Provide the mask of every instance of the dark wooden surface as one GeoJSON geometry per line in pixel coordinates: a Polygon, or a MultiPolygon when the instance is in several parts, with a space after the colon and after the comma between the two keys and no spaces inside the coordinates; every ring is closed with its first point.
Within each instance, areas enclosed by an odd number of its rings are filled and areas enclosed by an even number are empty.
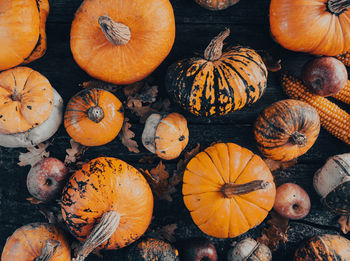
{"type": "MultiPolygon", "coordinates": [[[[258,50],[264,49],[282,59],[283,68],[297,75],[302,65],[311,56],[286,51],[272,41],[269,32],[268,12],[269,0],[242,0],[235,6],[221,12],[211,12],[200,7],[190,0],[172,0],[176,19],[176,39],[174,47],[167,59],[153,74],[156,82],[160,85],[161,95],[166,96],[163,84],[165,70],[170,64],[178,59],[201,52],[213,37],[226,27],[230,27],[231,34],[226,43],[247,45],[258,50]]],[[[303,220],[290,222],[291,227],[288,233],[289,241],[285,246],[281,246],[274,254],[274,260],[290,260],[296,246],[304,239],[320,233],[341,233],[336,222],[336,217],[322,207],[312,185],[312,177],[316,170],[323,165],[326,159],[332,155],[349,152],[348,146],[334,138],[322,129],[319,138],[309,152],[298,160],[298,164],[286,170],[274,173],[277,185],[287,182],[294,182],[306,189],[312,199],[312,208],[310,214],[303,220]]],[[[47,77],[66,102],[74,94],[80,90],[79,84],[91,78],[75,64],[70,51],[69,42],[70,25],[75,11],[79,6],[82,0],[52,0],[50,13],[47,24],[48,42],[47,54],[41,59],[28,65],[47,77]]],[[[263,108],[275,101],[285,98],[278,81],[278,73],[269,73],[268,87],[261,100],[252,106],[222,118],[202,119],[194,117],[176,107],[175,110],[182,112],[189,122],[190,138],[188,148],[193,148],[198,142],[204,148],[214,141],[233,142],[259,153],[255,145],[252,133],[252,125],[258,114],[263,108]]],[[[26,199],[29,195],[25,182],[29,167],[21,167],[17,165],[19,152],[25,150],[0,148],[0,165],[1,171],[0,194],[0,250],[4,244],[7,237],[11,235],[16,228],[31,222],[44,221],[36,206],[29,203],[26,199]]],[[[193,236],[205,236],[194,224],[183,202],[181,194],[181,185],[178,185],[173,202],[163,201],[155,201],[154,216],[150,229],[175,223],[179,226],[175,233],[176,240],[193,236]]],[[[133,116],[126,115],[131,117],[136,137],[141,149],[141,154],[131,153],[123,146],[118,138],[109,144],[101,147],[90,148],[84,157],[90,159],[100,156],[111,156],[119,158],[137,167],[149,169],[156,165],[139,164],[138,160],[144,155],[150,155],[141,145],[140,138],[143,127],[133,116]]],[[[69,147],[69,138],[62,126],[54,138],[53,146],[49,147],[52,155],[64,160],[65,149],[69,147]]],[[[217,247],[221,260],[225,260],[227,248],[232,242],[248,236],[258,237],[264,224],[235,239],[211,239],[217,247]]],[[[127,249],[105,252],[103,260],[127,260],[127,249]]],[[[176,161],[165,163],[170,172],[176,168],[176,161]]],[[[99,260],[96,256],[92,255],[86,260],[99,260]]]]}

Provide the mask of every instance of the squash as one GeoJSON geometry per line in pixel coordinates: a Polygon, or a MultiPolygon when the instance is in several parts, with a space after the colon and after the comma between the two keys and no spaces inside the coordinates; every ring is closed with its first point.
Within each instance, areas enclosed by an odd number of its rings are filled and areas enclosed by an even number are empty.
{"type": "Polygon", "coordinates": [[[170,52],[175,38],[175,21],[172,7],[169,0],[146,1],[142,0],[111,0],[107,1],[91,0],[85,0],[76,12],[71,29],[71,49],[74,58],[78,65],[90,75],[95,78],[116,84],[130,84],[141,80],[150,74],[157,68],[170,52]]]}
{"type": "Polygon", "coordinates": [[[144,130],[142,134],[142,143],[150,152],[154,153],[159,157],[166,160],[169,160],[177,158],[185,148],[187,146],[189,139],[189,132],[187,126],[187,122],[185,117],[178,113],[173,113],[162,115],[163,114],[154,113],[149,116],[146,121],[144,130]]]}
{"type": "Polygon", "coordinates": [[[0,0],[0,32],[1,36],[0,49],[0,70],[5,70],[21,64],[26,64],[43,56],[46,51],[46,40],[45,25],[47,16],[49,12],[49,5],[48,0],[0,0]]]}
{"type": "Polygon", "coordinates": [[[259,115],[254,125],[254,135],[259,149],[264,156],[279,161],[291,161],[306,153],[314,144],[319,134],[320,128],[320,119],[316,110],[310,105],[301,101],[289,99],[278,101],[265,108],[259,115]]]}
{"type": "Polygon", "coordinates": [[[271,0],[270,9],[270,29],[273,36],[277,42],[281,44],[284,48],[294,51],[303,52],[319,55],[334,56],[345,52],[350,49],[350,2],[341,0],[271,0]]]}
{"type": "Polygon", "coordinates": [[[44,76],[37,72],[27,67],[18,67],[0,73],[0,146],[11,147],[32,147],[50,138],[58,129],[62,121],[63,101],[61,97],[44,76]]]}
{"type": "Polygon", "coordinates": [[[165,84],[170,97],[178,104],[195,115],[204,116],[215,116],[224,115],[254,103],[261,97],[267,85],[267,70],[260,56],[254,50],[238,46],[229,48],[222,53],[223,43],[224,39],[229,36],[230,30],[226,29],[211,41],[204,53],[204,58],[200,57],[195,57],[179,61],[170,66],[166,75],[165,84]]]}
{"type": "Polygon", "coordinates": [[[294,257],[294,261],[302,261],[306,260],[310,261],[337,260],[350,260],[350,241],[342,236],[336,235],[324,234],[326,235],[315,236],[303,243],[296,251],[294,257]]]}
{"type": "Polygon", "coordinates": [[[23,261],[71,261],[71,251],[69,243],[66,238],[65,234],[59,229],[52,224],[44,223],[31,223],[17,229],[7,240],[2,253],[1,258],[2,261],[16,261],[14,260],[23,261]]]}
{"type": "Polygon", "coordinates": [[[206,149],[195,156],[187,165],[183,179],[183,188],[184,202],[190,213],[195,224],[205,233],[211,236],[221,238],[231,238],[242,234],[261,223],[265,218],[273,206],[275,198],[276,190],[272,175],[269,169],[262,159],[249,150],[232,143],[218,143],[206,149]]]}
{"type": "Polygon", "coordinates": [[[79,92],[71,98],[67,105],[64,117],[64,125],[69,135],[77,142],[85,146],[98,146],[103,145],[113,140],[118,134],[122,128],[124,117],[124,112],[122,104],[118,98],[108,91],[100,89],[93,88],[91,89],[85,89],[79,92]]]}
{"type": "Polygon", "coordinates": [[[216,11],[225,9],[239,2],[239,0],[195,0],[196,3],[205,8],[212,11],[216,11]]]}
{"type": "Polygon", "coordinates": [[[233,247],[229,249],[227,261],[240,261],[244,260],[253,261],[271,261],[272,259],[272,254],[270,249],[265,245],[256,241],[252,238],[246,238],[241,241],[237,243],[236,241],[233,247]]]}
{"type": "Polygon", "coordinates": [[[109,250],[121,248],[132,243],[140,237],[146,230],[151,221],[153,209],[153,197],[152,192],[146,180],[140,172],[128,164],[118,159],[109,157],[101,157],[90,161],[82,166],[82,169],[74,173],[62,191],[61,210],[64,221],[71,233],[80,241],[85,242],[78,252],[77,261],[83,260],[93,250],[97,247],[109,250]]]}

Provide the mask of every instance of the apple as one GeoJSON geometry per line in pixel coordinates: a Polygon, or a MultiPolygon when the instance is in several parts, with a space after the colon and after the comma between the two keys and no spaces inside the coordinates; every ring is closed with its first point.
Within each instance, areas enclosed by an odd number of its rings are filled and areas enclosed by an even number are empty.
{"type": "Polygon", "coordinates": [[[293,183],[285,183],[277,188],[276,193],[276,197],[273,209],[280,215],[289,219],[301,219],[308,215],[309,211],[310,211],[311,205],[310,199],[306,191],[298,185],[293,183]]]}
{"type": "Polygon", "coordinates": [[[32,166],[27,176],[27,187],[30,194],[34,197],[38,199],[43,202],[47,202],[52,200],[58,197],[65,183],[67,176],[68,172],[66,167],[61,160],[55,158],[49,157],[50,158],[45,158],[40,161],[32,166]]]}
{"type": "Polygon", "coordinates": [[[304,65],[302,69],[302,78],[305,84],[309,89],[313,93],[322,96],[329,96],[337,93],[343,89],[346,85],[348,76],[346,68],[342,62],[335,58],[331,57],[319,57],[311,60],[304,65]]]}
{"type": "Polygon", "coordinates": [[[180,252],[180,259],[186,261],[216,261],[218,260],[217,253],[215,246],[208,239],[204,238],[191,238],[184,240],[181,245],[182,247],[179,248],[180,252]]]}

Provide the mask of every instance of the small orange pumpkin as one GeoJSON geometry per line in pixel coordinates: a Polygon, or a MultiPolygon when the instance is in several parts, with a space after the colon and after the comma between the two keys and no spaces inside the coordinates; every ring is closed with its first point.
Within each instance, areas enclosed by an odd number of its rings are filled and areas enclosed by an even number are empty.
{"type": "Polygon", "coordinates": [[[93,77],[107,82],[111,82],[117,84],[130,84],[141,80],[154,71],[166,57],[169,53],[174,42],[175,36],[175,24],[173,10],[169,0],[146,1],[142,0],[111,0],[107,1],[93,0],[85,0],[77,11],[71,27],[71,49],[75,60],[81,68],[93,77]]]}
{"type": "Polygon", "coordinates": [[[64,125],[69,135],[77,142],[86,146],[98,146],[103,145],[113,140],[118,134],[122,126],[124,118],[124,112],[122,104],[118,98],[111,93],[105,90],[92,88],[94,89],[85,89],[73,96],[67,105],[64,117],[64,125]]]}
{"type": "Polygon", "coordinates": [[[239,0],[195,0],[196,3],[203,7],[212,11],[216,11],[225,9],[239,2],[239,0]]]}
{"type": "Polygon", "coordinates": [[[151,221],[153,209],[153,197],[152,192],[146,180],[140,172],[128,164],[116,158],[105,157],[101,157],[90,161],[89,163],[83,165],[81,170],[76,171],[63,190],[61,208],[64,221],[71,232],[78,240],[85,242],[78,254],[77,260],[82,260],[94,249],[98,246],[108,250],[121,248],[132,243],[136,240],[145,232],[151,221]]]}
{"type": "Polygon", "coordinates": [[[187,122],[185,117],[178,113],[171,113],[167,115],[163,115],[155,113],[150,115],[146,121],[144,130],[142,134],[142,141],[144,146],[150,151],[155,154],[162,159],[169,160],[177,158],[185,148],[187,146],[189,139],[189,132],[187,126],[187,122]]]}
{"type": "Polygon", "coordinates": [[[275,186],[272,175],[269,169],[262,159],[249,150],[232,143],[218,143],[206,149],[195,156],[188,164],[185,171],[183,179],[183,188],[184,202],[190,213],[195,224],[205,233],[211,236],[222,238],[231,238],[242,234],[261,223],[265,218],[273,206],[276,192],[275,186]]]}
{"type": "Polygon", "coordinates": [[[21,64],[25,64],[37,59],[44,55],[46,50],[46,40],[45,25],[47,16],[49,12],[49,5],[48,0],[15,0],[0,0],[0,32],[1,36],[0,49],[0,70],[8,69],[21,64]]]}
{"type": "Polygon", "coordinates": [[[15,231],[12,236],[8,238],[3,250],[1,258],[2,261],[48,261],[46,260],[55,261],[71,261],[71,250],[68,242],[63,232],[52,224],[44,223],[31,223],[20,228],[15,231]]]}

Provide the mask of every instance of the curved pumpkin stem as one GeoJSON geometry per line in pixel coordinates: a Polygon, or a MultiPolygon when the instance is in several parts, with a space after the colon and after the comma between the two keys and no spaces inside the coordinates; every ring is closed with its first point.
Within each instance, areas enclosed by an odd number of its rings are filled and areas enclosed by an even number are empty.
{"type": "Polygon", "coordinates": [[[87,112],[88,116],[88,118],[96,123],[99,123],[104,117],[104,112],[102,108],[98,106],[94,106],[96,107],[90,107],[87,112]]]}
{"type": "Polygon", "coordinates": [[[47,261],[51,260],[51,259],[54,255],[57,249],[60,244],[60,242],[55,240],[47,240],[45,243],[45,244],[39,257],[35,258],[34,261],[47,261]]]}
{"type": "Polygon", "coordinates": [[[271,183],[267,181],[261,180],[256,180],[243,184],[227,183],[223,185],[222,190],[223,193],[225,197],[230,198],[236,195],[246,194],[260,189],[264,189],[268,187],[271,183]]]}
{"type": "Polygon", "coordinates": [[[107,15],[103,16],[100,16],[98,20],[99,23],[102,30],[106,37],[112,44],[117,45],[122,45],[126,44],[130,41],[131,35],[131,33],[129,27],[121,23],[116,23],[118,22],[113,21],[113,19],[107,15]]]}
{"type": "Polygon", "coordinates": [[[291,137],[291,141],[292,143],[300,146],[304,146],[307,142],[307,137],[303,134],[296,131],[297,132],[293,132],[290,137],[291,137]]]}
{"type": "Polygon", "coordinates": [[[328,10],[332,13],[336,15],[338,15],[344,12],[349,6],[350,8],[350,0],[328,0],[328,5],[327,3],[328,10]]]}
{"type": "Polygon", "coordinates": [[[222,56],[223,42],[230,34],[230,29],[228,28],[226,28],[226,30],[222,32],[217,36],[211,40],[211,41],[205,50],[204,55],[204,57],[206,60],[213,61],[217,60],[222,56]]]}
{"type": "Polygon", "coordinates": [[[111,211],[103,214],[101,219],[99,223],[95,226],[88,238],[79,250],[77,256],[73,261],[83,261],[93,250],[106,241],[113,235],[117,228],[119,224],[120,218],[120,214],[115,211],[111,211]]]}

